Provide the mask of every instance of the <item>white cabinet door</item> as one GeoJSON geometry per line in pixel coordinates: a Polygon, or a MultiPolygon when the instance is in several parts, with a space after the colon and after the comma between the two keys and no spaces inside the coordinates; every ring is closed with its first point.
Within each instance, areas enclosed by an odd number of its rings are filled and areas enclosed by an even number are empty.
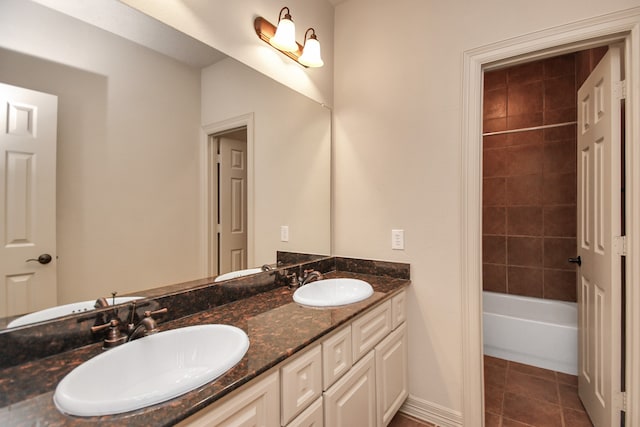
{"type": "Polygon", "coordinates": [[[210,409],[205,409],[180,423],[179,427],[280,427],[279,399],[280,395],[279,384],[279,372],[274,372],[235,396],[210,409]]]}
{"type": "Polygon", "coordinates": [[[327,390],[332,385],[344,374],[349,371],[352,365],[352,345],[351,324],[326,339],[322,344],[323,380],[323,390],[327,390]]]}
{"type": "Polygon", "coordinates": [[[282,390],[281,394],[282,410],[282,425],[286,425],[298,414],[319,397],[322,393],[322,367],[321,346],[318,345],[291,361],[285,364],[281,369],[281,378],[282,390]]]}
{"type": "Polygon", "coordinates": [[[376,382],[377,390],[377,417],[378,421],[377,426],[382,427],[387,426],[408,395],[408,360],[407,327],[405,322],[375,347],[376,382]]]}
{"type": "Polygon", "coordinates": [[[337,382],[324,394],[325,408],[325,425],[335,427],[376,426],[376,398],[374,352],[372,351],[365,356],[344,376],[337,382]]]}

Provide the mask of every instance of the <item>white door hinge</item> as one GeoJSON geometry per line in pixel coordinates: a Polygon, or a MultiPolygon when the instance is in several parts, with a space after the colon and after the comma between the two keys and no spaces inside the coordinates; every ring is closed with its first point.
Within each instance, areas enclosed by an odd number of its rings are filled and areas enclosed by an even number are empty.
{"type": "Polygon", "coordinates": [[[615,393],[616,400],[615,405],[618,410],[626,412],[627,410],[627,397],[626,392],[615,393]]]}
{"type": "Polygon", "coordinates": [[[219,164],[223,163],[222,162],[222,156],[221,154],[217,154],[216,157],[216,162],[219,164]]]}
{"type": "Polygon", "coordinates": [[[222,226],[221,224],[217,224],[216,228],[216,232],[219,234],[223,233],[222,232],[222,226]]]}
{"type": "Polygon", "coordinates": [[[613,240],[613,243],[615,254],[619,256],[626,256],[627,254],[627,241],[626,236],[615,236],[613,240]]]}
{"type": "Polygon", "coordinates": [[[626,84],[626,80],[624,80],[618,82],[614,84],[614,89],[613,87],[614,94],[617,99],[626,99],[627,91],[626,84]]]}

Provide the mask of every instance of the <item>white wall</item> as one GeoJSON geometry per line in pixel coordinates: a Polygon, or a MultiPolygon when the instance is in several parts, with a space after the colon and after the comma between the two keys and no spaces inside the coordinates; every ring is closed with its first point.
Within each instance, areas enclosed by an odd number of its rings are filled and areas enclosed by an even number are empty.
{"type": "Polygon", "coordinates": [[[0,59],[0,81],[59,95],[57,184],[59,304],[106,296],[115,290],[121,293],[194,279],[200,276],[199,195],[200,70],[191,68],[108,33],[32,3],[19,0],[3,0],[0,15],[0,47],[40,57],[40,60],[13,54],[0,59]]]}
{"type": "MultiPolygon", "coordinates": [[[[462,404],[460,231],[461,205],[461,125],[462,54],[466,50],[538,30],[639,5],[638,0],[584,1],[573,0],[562,2],[544,0],[533,3],[490,1],[435,2],[420,0],[351,0],[336,6],[335,31],[335,141],[334,244],[336,255],[393,260],[411,263],[412,285],[409,292],[409,344],[410,394],[424,403],[427,411],[442,411],[456,421],[461,418],[462,404]],[[406,251],[390,250],[390,231],[393,227],[405,229],[406,251]]],[[[467,420],[467,425],[476,425],[479,420],[467,420]]]]}
{"type": "Polygon", "coordinates": [[[326,0],[292,0],[285,3],[275,0],[246,0],[240,1],[218,0],[201,1],[169,0],[122,0],[123,2],[140,10],[207,44],[276,80],[319,102],[332,106],[333,78],[333,6],[326,0]],[[322,68],[306,69],[263,42],[256,35],[253,24],[255,18],[260,15],[275,25],[278,19],[278,13],[284,5],[289,7],[293,19],[296,25],[297,41],[302,44],[304,33],[308,27],[313,27],[321,44],[323,57],[325,64],[322,68]]]}
{"type": "Polygon", "coordinates": [[[253,184],[253,205],[256,213],[254,223],[255,265],[275,262],[276,250],[330,254],[330,168],[331,112],[320,104],[232,59],[228,58],[204,69],[202,73],[202,126],[221,122],[250,113],[254,114],[254,135],[253,168],[255,178],[253,184]],[[289,225],[290,242],[280,242],[280,225],[289,225]]]}

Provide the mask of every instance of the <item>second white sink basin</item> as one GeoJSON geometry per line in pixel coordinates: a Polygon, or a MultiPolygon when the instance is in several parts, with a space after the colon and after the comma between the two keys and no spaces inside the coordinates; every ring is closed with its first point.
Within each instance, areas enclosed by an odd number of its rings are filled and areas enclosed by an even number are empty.
{"type": "Polygon", "coordinates": [[[304,305],[316,307],[328,307],[345,305],[361,301],[369,297],[373,294],[373,289],[369,283],[358,279],[344,278],[331,278],[312,282],[297,289],[294,293],[293,298],[295,302],[304,305]]]}
{"type": "Polygon", "coordinates": [[[227,273],[217,276],[213,281],[216,282],[233,279],[263,272],[262,268],[252,268],[250,269],[238,270],[227,273]]]}
{"type": "Polygon", "coordinates": [[[241,329],[227,325],[199,325],[159,333],[126,343],[105,352],[78,366],[60,381],[54,395],[55,406],[63,413],[79,416],[98,416],[122,413],[142,408],[174,398],[216,379],[238,363],[242,359],[249,347],[248,337],[241,329]]]}

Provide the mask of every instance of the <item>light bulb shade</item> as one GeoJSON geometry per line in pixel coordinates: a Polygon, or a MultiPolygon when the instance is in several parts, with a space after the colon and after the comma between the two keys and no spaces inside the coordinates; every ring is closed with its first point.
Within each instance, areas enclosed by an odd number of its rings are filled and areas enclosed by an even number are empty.
{"type": "Polygon", "coordinates": [[[301,64],[310,67],[322,67],[324,63],[321,57],[321,53],[320,44],[315,37],[310,37],[312,38],[307,39],[304,46],[302,54],[298,60],[301,64]]]}
{"type": "Polygon", "coordinates": [[[295,39],[295,26],[292,20],[284,18],[279,21],[274,37],[270,38],[270,44],[280,50],[290,52],[294,52],[298,50],[298,45],[295,39]]]}

